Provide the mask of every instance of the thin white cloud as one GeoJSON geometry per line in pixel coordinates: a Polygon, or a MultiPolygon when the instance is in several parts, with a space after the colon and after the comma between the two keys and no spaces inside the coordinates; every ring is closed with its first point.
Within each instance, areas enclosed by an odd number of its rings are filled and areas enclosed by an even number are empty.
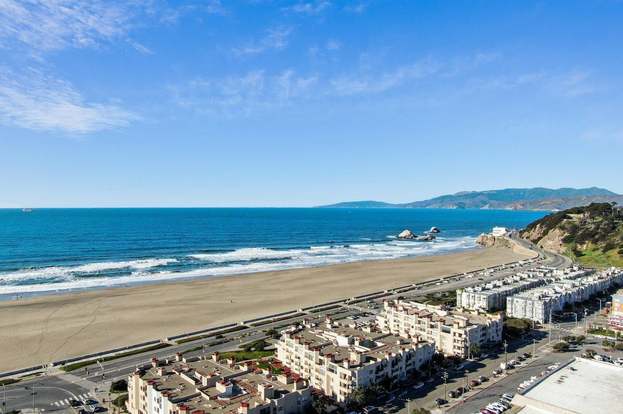
{"type": "Polygon", "coordinates": [[[285,10],[291,12],[299,14],[312,15],[317,15],[323,12],[331,6],[331,2],[327,0],[316,0],[314,1],[300,2],[293,5],[285,8],[285,10]]]}
{"type": "MultiPolygon", "coordinates": [[[[0,45],[6,48],[22,45],[35,51],[43,52],[63,49],[68,47],[79,48],[91,47],[118,39],[126,39],[132,30],[137,27],[159,22],[175,23],[185,16],[191,15],[198,17],[208,14],[227,14],[220,0],[204,0],[171,6],[167,0],[129,0],[117,2],[102,0],[0,0],[0,45]]],[[[129,43],[142,54],[149,50],[143,45],[135,43],[130,38],[129,43]]]]}
{"type": "Polygon", "coordinates": [[[189,15],[193,15],[195,16],[204,14],[215,15],[225,15],[229,13],[220,0],[204,0],[199,2],[181,5],[173,7],[162,5],[151,13],[159,16],[159,20],[164,23],[173,24],[177,23],[182,18],[189,15]]]}
{"type": "Polygon", "coordinates": [[[244,46],[233,49],[233,53],[238,56],[247,56],[260,54],[270,50],[274,50],[276,51],[285,49],[288,45],[290,36],[293,30],[291,27],[277,27],[268,29],[264,37],[254,42],[252,42],[244,46]]]}
{"type": "MultiPolygon", "coordinates": [[[[449,76],[456,76],[460,69],[468,73],[475,65],[464,65],[463,61],[490,61],[476,56],[455,61],[438,61],[431,58],[426,58],[385,71],[375,71],[372,66],[364,65],[357,71],[334,76],[303,75],[292,70],[271,74],[261,70],[248,72],[241,75],[222,78],[199,78],[189,83],[172,86],[170,89],[177,104],[200,113],[217,113],[232,116],[283,107],[295,103],[340,99],[357,98],[361,96],[378,95],[401,89],[413,91],[412,85],[419,81],[428,81],[445,82],[449,76]]],[[[309,50],[309,54],[318,53],[318,48],[309,50]]]]}
{"type": "Polygon", "coordinates": [[[256,112],[285,106],[297,99],[301,99],[308,95],[317,82],[317,78],[313,76],[299,76],[292,70],[287,70],[273,75],[268,75],[263,71],[252,71],[242,75],[211,79],[201,78],[196,79],[186,84],[174,86],[170,88],[176,103],[181,106],[202,113],[223,115],[227,116],[248,115],[256,112]]]}
{"type": "Polygon", "coordinates": [[[544,91],[554,96],[565,98],[574,98],[592,94],[600,90],[593,82],[589,73],[585,71],[575,70],[560,73],[543,70],[538,71],[521,73],[510,75],[497,76],[481,79],[473,79],[468,89],[474,91],[486,89],[497,90],[495,89],[509,90],[524,87],[530,87],[535,90],[544,91]]]}
{"type": "Polygon", "coordinates": [[[144,55],[152,55],[154,54],[153,50],[144,45],[140,43],[130,39],[128,42],[135,50],[144,55]]]}
{"type": "Polygon", "coordinates": [[[425,78],[438,74],[445,67],[439,63],[430,59],[426,59],[407,65],[403,65],[392,71],[382,73],[368,74],[360,74],[341,76],[330,80],[331,92],[340,96],[381,93],[405,84],[407,82],[425,78]]]}
{"type": "Polygon", "coordinates": [[[368,8],[369,4],[369,2],[354,2],[354,3],[346,5],[344,8],[345,11],[356,14],[361,14],[368,8]]]}
{"type": "Polygon", "coordinates": [[[26,73],[19,75],[7,69],[0,69],[0,122],[6,124],[34,130],[49,131],[58,131],[77,134],[84,134],[128,125],[136,116],[116,105],[92,102],[88,102],[69,83],[46,75],[36,70],[31,70],[26,73]]]}
{"type": "Polygon", "coordinates": [[[83,1],[67,0],[33,0],[29,1],[7,0],[0,0],[0,41],[3,46],[10,46],[15,42],[23,44],[33,49],[46,51],[60,49],[67,47],[92,47],[101,41],[105,41],[126,35],[130,20],[135,13],[135,2],[123,2],[115,4],[98,0],[83,1]]]}

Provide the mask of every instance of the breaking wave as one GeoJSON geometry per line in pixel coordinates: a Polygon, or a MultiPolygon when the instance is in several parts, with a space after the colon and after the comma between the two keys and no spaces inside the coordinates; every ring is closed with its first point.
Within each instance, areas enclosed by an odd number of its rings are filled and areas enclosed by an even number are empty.
{"type": "Polygon", "coordinates": [[[142,283],[151,283],[170,280],[241,274],[302,268],[372,260],[385,260],[443,253],[468,249],[476,246],[474,237],[440,238],[432,242],[421,242],[390,240],[383,242],[360,242],[355,244],[323,245],[290,249],[244,248],[232,251],[190,254],[166,258],[156,258],[124,261],[96,262],[72,266],[63,266],[22,269],[14,272],[0,273],[0,295],[11,295],[20,293],[38,293],[119,286],[142,283]]]}

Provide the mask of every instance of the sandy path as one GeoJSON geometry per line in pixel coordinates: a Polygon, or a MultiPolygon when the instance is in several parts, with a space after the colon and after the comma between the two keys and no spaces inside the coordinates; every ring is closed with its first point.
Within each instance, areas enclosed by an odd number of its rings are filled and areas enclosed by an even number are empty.
{"type": "Polygon", "coordinates": [[[9,370],[164,337],[216,325],[304,307],[328,301],[421,281],[453,273],[467,271],[528,257],[529,252],[498,248],[488,248],[453,254],[386,261],[364,262],[314,268],[205,279],[196,281],[100,290],[71,294],[53,295],[18,301],[0,301],[0,371],[9,370]]]}

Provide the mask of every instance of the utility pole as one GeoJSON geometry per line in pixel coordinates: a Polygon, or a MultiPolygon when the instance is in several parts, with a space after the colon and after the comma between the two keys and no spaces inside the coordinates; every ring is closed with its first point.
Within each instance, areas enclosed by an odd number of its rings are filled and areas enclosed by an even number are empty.
{"type": "Polygon", "coordinates": [[[548,344],[551,344],[552,330],[553,321],[552,318],[552,309],[550,306],[549,315],[549,331],[548,340],[548,344]]]}
{"type": "Polygon", "coordinates": [[[6,386],[3,382],[2,387],[3,385],[3,396],[2,409],[2,413],[4,413],[7,411],[6,406],[6,386]]]}
{"type": "Polygon", "coordinates": [[[534,359],[536,355],[536,339],[533,338],[533,349],[532,358],[534,359]]]}
{"type": "Polygon", "coordinates": [[[504,348],[505,356],[505,370],[509,369],[508,368],[508,357],[507,350],[508,344],[506,340],[505,340],[503,344],[504,348]]]}
{"type": "Polygon", "coordinates": [[[35,385],[33,382],[32,391],[32,398],[33,396],[32,402],[32,406],[33,414],[36,414],[36,407],[35,409],[36,402],[36,398],[35,385]]]}
{"type": "Polygon", "coordinates": [[[447,383],[448,375],[447,371],[444,370],[443,372],[444,386],[444,400],[448,401],[447,400],[447,383]]]}

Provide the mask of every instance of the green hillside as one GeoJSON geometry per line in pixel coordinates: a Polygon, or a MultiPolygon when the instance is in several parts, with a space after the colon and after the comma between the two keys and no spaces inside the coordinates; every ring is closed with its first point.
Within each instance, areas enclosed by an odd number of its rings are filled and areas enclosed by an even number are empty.
{"type": "Polygon", "coordinates": [[[588,266],[600,267],[613,266],[623,267],[623,209],[611,203],[593,203],[583,207],[576,207],[548,215],[530,224],[521,232],[521,236],[535,243],[545,249],[564,254],[588,266]]]}

